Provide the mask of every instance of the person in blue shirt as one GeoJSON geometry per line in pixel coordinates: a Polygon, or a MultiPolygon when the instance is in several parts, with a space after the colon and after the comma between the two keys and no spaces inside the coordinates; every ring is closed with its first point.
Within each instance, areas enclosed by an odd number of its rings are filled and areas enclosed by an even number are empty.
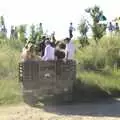
{"type": "Polygon", "coordinates": [[[73,36],[73,31],[75,31],[75,27],[74,29],[73,25],[71,21],[69,28],[69,38],[71,39],[73,36]]]}
{"type": "Polygon", "coordinates": [[[109,22],[108,28],[109,32],[113,32],[114,31],[114,27],[112,23],[113,22],[109,22]]]}

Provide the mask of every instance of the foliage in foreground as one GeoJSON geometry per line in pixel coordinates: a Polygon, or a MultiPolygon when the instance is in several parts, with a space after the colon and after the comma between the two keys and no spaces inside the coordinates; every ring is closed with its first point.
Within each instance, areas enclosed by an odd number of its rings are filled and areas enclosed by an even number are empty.
{"type": "Polygon", "coordinates": [[[20,88],[20,84],[18,82],[18,64],[20,56],[20,52],[23,46],[23,44],[19,41],[15,41],[9,40],[11,41],[6,41],[0,40],[0,92],[1,90],[0,99],[0,104],[11,104],[20,102],[22,100],[21,95],[20,88]]]}

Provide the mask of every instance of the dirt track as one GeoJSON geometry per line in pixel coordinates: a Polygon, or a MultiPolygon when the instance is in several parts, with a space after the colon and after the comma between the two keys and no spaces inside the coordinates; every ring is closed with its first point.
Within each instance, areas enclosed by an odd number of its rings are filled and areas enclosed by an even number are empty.
{"type": "Polygon", "coordinates": [[[120,103],[118,102],[106,102],[102,103],[83,103],[74,105],[70,105],[52,106],[46,106],[43,108],[34,108],[29,106],[25,104],[23,104],[15,106],[8,106],[10,107],[4,106],[0,107],[0,120],[120,120],[120,103]]]}

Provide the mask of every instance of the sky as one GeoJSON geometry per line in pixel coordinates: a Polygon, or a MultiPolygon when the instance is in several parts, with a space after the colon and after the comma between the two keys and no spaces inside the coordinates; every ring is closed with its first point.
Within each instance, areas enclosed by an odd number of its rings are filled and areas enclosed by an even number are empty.
{"type": "MultiPolygon", "coordinates": [[[[84,16],[89,19],[89,16],[83,10],[87,8],[96,5],[100,6],[108,20],[109,21],[120,15],[120,0],[0,0],[0,15],[2,15],[4,16],[7,27],[8,28],[10,28],[11,25],[30,24],[37,24],[41,22],[43,23],[43,27],[45,32],[47,30],[49,34],[53,31],[57,32],[56,33],[56,37],[59,39],[61,39],[67,36],[68,36],[68,31],[69,23],[72,22],[73,22],[73,26],[77,29],[77,25],[78,25],[82,16],[84,16]]],[[[75,35],[79,34],[76,32],[78,31],[74,32],[74,36],[75,35]]]]}

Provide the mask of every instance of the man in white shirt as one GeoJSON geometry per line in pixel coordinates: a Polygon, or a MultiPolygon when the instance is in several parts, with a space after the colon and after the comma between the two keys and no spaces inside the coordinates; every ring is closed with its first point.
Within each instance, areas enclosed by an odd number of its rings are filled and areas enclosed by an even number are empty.
{"type": "Polygon", "coordinates": [[[54,56],[55,50],[51,45],[49,40],[46,40],[45,43],[46,45],[44,55],[42,58],[42,60],[46,61],[49,60],[54,60],[55,58],[55,54],[54,56]]]}
{"type": "Polygon", "coordinates": [[[71,60],[75,58],[74,57],[76,51],[75,47],[70,38],[66,38],[65,40],[66,46],[66,59],[67,59],[71,60]]]}

